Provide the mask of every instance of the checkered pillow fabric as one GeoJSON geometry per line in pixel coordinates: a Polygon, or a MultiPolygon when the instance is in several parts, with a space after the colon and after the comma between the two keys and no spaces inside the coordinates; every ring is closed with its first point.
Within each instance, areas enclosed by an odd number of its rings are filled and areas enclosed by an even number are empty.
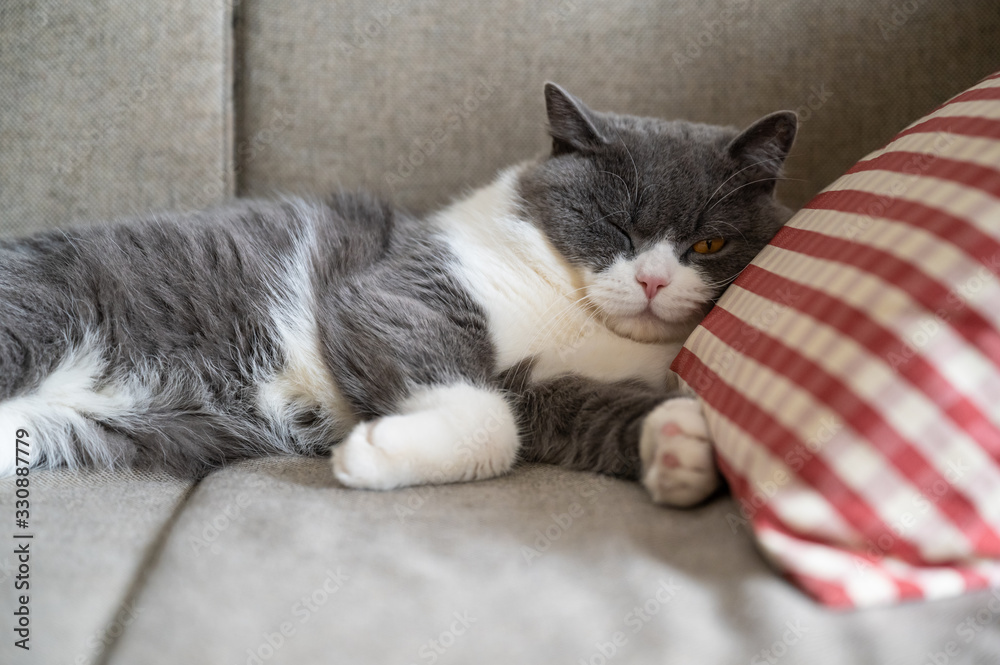
{"type": "Polygon", "coordinates": [[[684,346],[673,367],[701,398],[717,448],[717,459],[741,507],[731,524],[750,526],[764,555],[809,593],[831,607],[862,607],[920,598],[938,598],[1000,584],[1000,74],[994,74],[902,131],[884,148],[866,157],[801,210],[742,274],[684,346]]]}

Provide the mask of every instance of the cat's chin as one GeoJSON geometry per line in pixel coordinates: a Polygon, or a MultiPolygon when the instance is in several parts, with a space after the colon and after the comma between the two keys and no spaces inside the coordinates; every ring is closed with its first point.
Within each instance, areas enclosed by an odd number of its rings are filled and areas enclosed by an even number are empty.
{"type": "Polygon", "coordinates": [[[693,330],[697,322],[672,322],[666,321],[647,311],[637,315],[627,316],[605,317],[604,323],[607,328],[617,335],[642,343],[682,343],[693,330]]]}

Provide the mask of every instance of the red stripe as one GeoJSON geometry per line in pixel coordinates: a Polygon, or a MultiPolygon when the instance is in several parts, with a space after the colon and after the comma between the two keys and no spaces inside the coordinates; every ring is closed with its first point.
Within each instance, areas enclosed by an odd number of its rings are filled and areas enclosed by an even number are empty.
{"type": "Polygon", "coordinates": [[[1000,120],[973,116],[946,116],[932,118],[902,131],[894,137],[894,141],[911,134],[942,132],[946,133],[993,139],[1000,139],[1000,120]]]}
{"type": "Polygon", "coordinates": [[[910,575],[904,578],[883,568],[883,572],[892,576],[897,585],[909,585],[913,589],[908,593],[902,596],[900,600],[909,600],[925,598],[926,593],[920,583],[920,573],[947,572],[959,575],[963,581],[963,591],[972,591],[990,586],[987,578],[966,565],[958,564],[949,566],[936,565],[915,567],[910,575]]]}
{"type": "Polygon", "coordinates": [[[916,583],[906,577],[902,577],[883,568],[882,570],[891,577],[892,580],[901,591],[899,598],[900,601],[906,601],[919,600],[925,597],[924,589],[916,583]]]}
{"type": "Polygon", "coordinates": [[[924,306],[929,313],[942,313],[954,330],[990,359],[1000,369],[1000,335],[992,324],[976,311],[965,306],[964,300],[954,298],[950,290],[924,273],[916,266],[889,253],[869,246],[811,231],[784,226],[771,241],[772,245],[795,252],[856,267],[902,289],[915,301],[924,306]]]}
{"type": "Polygon", "coordinates": [[[989,80],[1000,79],[1000,72],[999,72],[992,74],[985,77],[978,83],[982,83],[989,80]]]}
{"type": "MultiPolygon", "coordinates": [[[[766,528],[785,534],[807,544],[813,544],[831,547],[839,547],[828,539],[812,533],[804,533],[787,524],[769,505],[770,497],[766,496],[763,491],[752,485],[748,479],[743,475],[724,457],[716,453],[715,460],[720,470],[730,486],[735,496],[748,503],[752,511],[748,516],[743,511],[744,506],[740,505],[740,515],[750,521],[756,533],[766,528]],[[757,496],[765,500],[758,505],[754,506],[753,501],[757,496]]],[[[860,539],[864,535],[854,529],[853,537],[860,539]]]]}
{"type": "MultiPolygon", "coordinates": [[[[792,562],[784,560],[776,562],[781,565],[787,577],[825,605],[840,608],[849,608],[855,605],[842,584],[812,577],[799,571],[792,562]]],[[[784,523],[766,502],[759,506],[749,518],[756,535],[760,538],[763,532],[770,530],[805,543],[828,547],[844,551],[840,544],[811,538],[809,534],[804,534],[784,523]]],[[[729,483],[735,495],[749,501],[758,493],[740,473],[722,456],[716,453],[716,462],[729,483]]],[[[851,555],[880,570],[879,561],[852,552],[851,555]]],[[[908,586],[896,584],[898,596],[912,592],[908,586]]],[[[892,583],[896,582],[894,577],[883,571],[892,583]]]]}
{"type": "Polygon", "coordinates": [[[990,101],[1000,99],[1000,90],[993,88],[978,88],[974,87],[957,95],[931,110],[928,115],[936,112],[954,103],[974,101],[990,101]]]}
{"type": "MultiPolygon", "coordinates": [[[[904,578],[887,570],[883,567],[877,566],[880,573],[896,586],[900,601],[926,599],[927,595],[926,590],[922,585],[917,574],[930,570],[944,570],[958,574],[963,580],[963,592],[972,592],[990,587],[989,581],[986,577],[965,566],[951,567],[913,568],[914,575],[904,578]]],[[[786,576],[806,591],[810,595],[824,604],[837,609],[850,609],[858,606],[847,593],[845,585],[818,578],[789,569],[786,576]]]]}
{"type": "Polygon", "coordinates": [[[787,576],[791,581],[799,586],[815,599],[827,606],[835,609],[844,610],[856,608],[853,600],[847,593],[843,585],[835,583],[798,572],[789,572],[787,576]]]}
{"type": "Polygon", "coordinates": [[[945,103],[944,106],[961,102],[992,100],[1000,100],[1000,88],[996,87],[987,87],[985,88],[973,88],[962,93],[952,98],[945,103]]]}
{"type": "MultiPolygon", "coordinates": [[[[854,607],[853,601],[842,584],[809,576],[798,571],[793,562],[777,560],[773,562],[780,567],[788,579],[799,586],[808,594],[825,605],[842,609],[854,607]]],[[[765,502],[751,515],[747,516],[741,511],[740,516],[749,519],[758,540],[765,531],[771,530],[791,538],[799,539],[798,532],[786,525],[765,502]]],[[[716,450],[715,459],[723,476],[725,476],[734,495],[749,500],[754,496],[755,491],[745,477],[722,456],[716,450]]],[[[829,547],[838,547],[831,543],[829,547]]]]}
{"type": "Polygon", "coordinates": [[[968,187],[976,188],[994,196],[1000,195],[1000,170],[970,162],[945,158],[938,155],[903,151],[886,152],[875,159],[859,161],[846,174],[875,170],[888,171],[918,176],[927,176],[952,181],[968,187]]]}
{"type": "MultiPolygon", "coordinates": [[[[853,558],[857,565],[869,565],[896,587],[899,601],[922,599],[927,597],[926,590],[920,580],[921,574],[928,572],[945,571],[959,575],[963,581],[963,591],[968,592],[990,587],[989,578],[966,565],[952,566],[912,566],[910,575],[902,575],[857,552],[836,546],[830,546],[853,558]]],[[[848,575],[842,576],[843,583],[814,577],[808,574],[800,572],[795,566],[795,562],[786,559],[778,562],[788,578],[816,599],[826,605],[840,609],[857,607],[857,602],[846,592],[846,581],[853,576],[848,575]]],[[[789,536],[782,529],[771,524],[761,523],[759,531],[770,530],[789,536]]]]}
{"type": "Polygon", "coordinates": [[[908,540],[896,537],[887,524],[875,513],[870,505],[851,488],[818,456],[812,455],[807,459],[803,459],[808,450],[795,433],[785,427],[772,416],[730,386],[686,348],[682,348],[671,368],[684,378],[706,402],[744,430],[753,434],[754,438],[779,458],[784,459],[795,453],[803,463],[796,473],[801,479],[821,493],[838,513],[859,532],[875,540],[885,533],[894,537],[888,552],[913,563],[919,563],[922,559],[915,547],[908,540]]]}
{"type": "Polygon", "coordinates": [[[948,567],[959,574],[963,579],[966,590],[973,590],[989,587],[989,581],[987,577],[967,566],[959,566],[957,567],[948,567]]]}
{"type": "Polygon", "coordinates": [[[744,475],[737,470],[728,460],[716,451],[715,460],[722,474],[726,479],[735,497],[747,501],[753,509],[752,513],[744,512],[743,506],[738,505],[738,510],[740,517],[749,521],[753,528],[754,532],[758,534],[762,526],[769,526],[775,530],[789,535],[795,532],[790,526],[784,523],[768,504],[770,497],[764,497],[764,502],[758,506],[753,506],[752,501],[755,495],[764,495],[753,487],[744,475]]]}
{"type": "Polygon", "coordinates": [[[821,192],[804,207],[809,209],[826,210],[889,219],[926,231],[955,246],[995,274],[1000,276],[1000,242],[963,218],[952,215],[943,210],[913,201],[851,189],[821,192]]]}
{"type": "MultiPolygon", "coordinates": [[[[812,533],[803,532],[787,524],[769,505],[770,497],[765,496],[764,492],[755,487],[723,456],[716,454],[716,463],[736,496],[750,504],[754,512],[748,517],[756,533],[768,529],[784,534],[806,545],[814,545],[842,549],[842,545],[838,542],[832,541],[827,537],[812,533]],[[765,499],[760,505],[754,506],[752,500],[757,497],[765,499]]],[[[880,557],[869,557],[865,552],[851,552],[857,557],[877,565],[880,557]]],[[[865,535],[853,529],[851,538],[860,539],[865,535]]],[[[740,514],[745,515],[741,509],[740,514]]]]}
{"type": "MultiPolygon", "coordinates": [[[[849,385],[797,351],[757,329],[755,342],[745,345],[741,352],[807,391],[819,402],[838,414],[842,421],[869,442],[878,442],[877,449],[918,490],[944,483],[943,487],[953,487],[925,456],[903,436],[875,409],[855,394],[849,385]]],[[[982,517],[974,504],[963,494],[956,489],[937,501],[937,506],[970,541],[977,552],[1000,557],[1000,537],[982,517]]],[[[715,307],[701,325],[726,343],[736,340],[747,323],[721,307],[715,307]]],[[[866,532],[868,536],[875,539],[883,533],[866,532]]],[[[848,321],[854,327],[863,321],[848,321]]]]}
{"type": "MultiPolygon", "coordinates": [[[[788,305],[805,314],[832,327],[865,348],[876,357],[884,358],[893,351],[902,357],[904,342],[890,330],[883,327],[864,312],[823,292],[751,264],[742,273],[737,284],[742,288],[779,304],[788,305]]],[[[1000,431],[982,411],[921,355],[917,354],[898,366],[895,370],[914,387],[922,392],[943,411],[957,428],[963,431],[1000,462],[1000,431]]]]}

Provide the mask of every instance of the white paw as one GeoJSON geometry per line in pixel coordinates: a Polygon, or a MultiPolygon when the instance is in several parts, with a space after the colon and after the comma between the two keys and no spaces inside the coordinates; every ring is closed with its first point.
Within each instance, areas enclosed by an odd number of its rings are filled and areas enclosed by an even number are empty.
{"type": "Polygon", "coordinates": [[[518,445],[517,424],[509,407],[501,395],[468,385],[455,384],[428,388],[416,393],[401,406],[401,413],[358,424],[342,443],[333,448],[332,461],[335,477],[347,487],[382,490],[427,483],[439,484],[493,477],[509,470],[515,461],[518,445]]]}
{"type": "Polygon", "coordinates": [[[695,505],[710,496],[719,486],[719,476],[715,465],[707,424],[697,401],[691,398],[674,398],[666,401],[651,412],[644,421],[640,442],[640,454],[643,466],[642,481],[655,502],[677,507],[685,507],[695,505]]]}
{"type": "Polygon", "coordinates": [[[352,488],[375,489],[390,489],[407,484],[402,477],[405,465],[401,459],[401,448],[405,441],[400,441],[396,428],[392,427],[392,417],[359,423],[342,443],[334,447],[332,454],[332,464],[335,477],[344,485],[352,488]]]}

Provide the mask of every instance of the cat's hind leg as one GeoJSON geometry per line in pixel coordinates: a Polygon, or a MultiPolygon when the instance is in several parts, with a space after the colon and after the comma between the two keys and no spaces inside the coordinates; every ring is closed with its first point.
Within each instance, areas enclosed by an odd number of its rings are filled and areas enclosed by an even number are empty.
{"type": "Polygon", "coordinates": [[[475,480],[498,476],[510,470],[516,460],[519,442],[516,421],[510,406],[498,392],[462,383],[419,389],[402,404],[397,414],[361,423],[334,449],[332,462],[335,476],[344,485],[355,488],[386,489],[422,484],[435,484],[475,480]]]}
{"type": "Polygon", "coordinates": [[[127,454],[118,443],[107,438],[97,421],[127,418],[136,410],[140,396],[122,386],[111,384],[101,386],[99,379],[104,370],[104,362],[99,351],[100,345],[95,337],[89,336],[65,354],[50,373],[28,390],[0,401],[0,477],[10,475],[27,460],[29,466],[61,466],[78,467],[92,465],[107,467],[127,461],[127,454]],[[21,444],[20,462],[18,462],[17,438],[28,444],[21,444]]]}

